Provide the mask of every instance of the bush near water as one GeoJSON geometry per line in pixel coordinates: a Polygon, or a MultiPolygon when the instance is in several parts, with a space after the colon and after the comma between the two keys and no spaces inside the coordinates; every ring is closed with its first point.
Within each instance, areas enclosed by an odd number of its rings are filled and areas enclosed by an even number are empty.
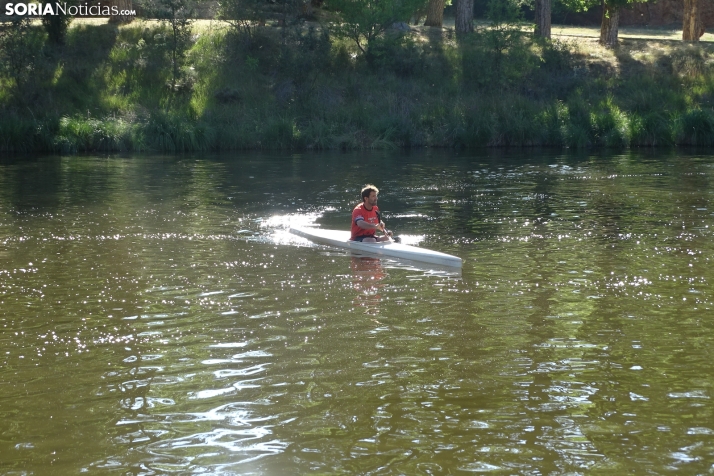
{"type": "Polygon", "coordinates": [[[607,50],[598,46],[594,39],[536,40],[522,28],[499,37],[492,28],[482,27],[472,34],[458,37],[449,29],[428,28],[390,29],[370,40],[366,49],[318,24],[287,27],[253,25],[244,32],[220,22],[193,22],[191,37],[180,65],[171,61],[171,30],[160,22],[138,21],[120,27],[99,21],[72,23],[63,46],[50,46],[41,25],[31,24],[14,40],[22,46],[18,53],[4,43],[0,74],[0,152],[168,151],[213,151],[243,149],[383,149],[407,147],[469,148],[511,146],[543,146],[579,148],[690,145],[714,146],[714,44],[685,45],[679,42],[623,39],[620,49],[607,50]]]}

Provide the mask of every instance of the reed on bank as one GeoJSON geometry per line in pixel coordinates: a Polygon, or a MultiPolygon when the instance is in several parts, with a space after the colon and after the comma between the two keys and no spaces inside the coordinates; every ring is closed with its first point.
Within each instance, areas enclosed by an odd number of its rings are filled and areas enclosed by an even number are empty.
{"type": "Polygon", "coordinates": [[[242,36],[217,23],[198,24],[178,81],[172,80],[167,54],[168,31],[158,23],[138,22],[121,27],[105,24],[84,24],[70,28],[65,47],[52,49],[33,39],[27,67],[32,72],[19,81],[4,72],[0,79],[0,152],[164,151],[168,152],[249,149],[383,149],[407,147],[502,147],[545,146],[579,148],[690,145],[714,146],[714,45],[689,46],[669,41],[625,39],[616,51],[602,49],[591,39],[535,41],[525,33],[504,47],[496,45],[486,29],[460,39],[449,30],[417,28],[405,35],[389,34],[370,45],[366,54],[319,28],[284,29],[267,26],[242,36]]]}

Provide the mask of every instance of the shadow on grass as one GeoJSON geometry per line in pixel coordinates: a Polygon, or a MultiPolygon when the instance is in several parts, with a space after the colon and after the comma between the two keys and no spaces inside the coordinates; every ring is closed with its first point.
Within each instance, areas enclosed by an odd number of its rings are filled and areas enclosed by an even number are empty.
{"type": "Polygon", "coordinates": [[[115,46],[118,35],[118,27],[108,24],[103,25],[82,25],[69,29],[66,45],[60,49],[56,49],[51,52],[51,57],[55,60],[56,66],[55,70],[49,72],[53,75],[44,79],[51,83],[52,101],[48,106],[59,114],[70,115],[78,113],[90,115],[99,115],[103,113],[98,106],[102,101],[102,92],[106,87],[106,83],[100,69],[106,64],[112,50],[115,46]]]}

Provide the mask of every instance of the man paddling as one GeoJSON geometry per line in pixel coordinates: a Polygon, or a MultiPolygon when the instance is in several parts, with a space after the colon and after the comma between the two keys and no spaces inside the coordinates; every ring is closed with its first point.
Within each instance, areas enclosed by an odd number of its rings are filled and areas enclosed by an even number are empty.
{"type": "Polygon", "coordinates": [[[381,221],[377,204],[379,190],[373,185],[365,185],[361,192],[362,202],[354,207],[352,214],[351,237],[351,241],[371,242],[390,241],[390,236],[386,233],[385,224],[381,221]],[[376,230],[381,230],[385,235],[381,237],[376,236],[376,230]]]}

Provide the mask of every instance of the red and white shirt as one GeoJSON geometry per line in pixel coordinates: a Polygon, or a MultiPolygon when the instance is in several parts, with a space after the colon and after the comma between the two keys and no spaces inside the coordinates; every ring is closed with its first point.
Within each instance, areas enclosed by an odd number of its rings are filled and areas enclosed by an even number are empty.
{"type": "Polygon", "coordinates": [[[376,232],[376,229],[362,229],[357,225],[357,221],[364,220],[368,223],[375,225],[379,224],[377,213],[380,209],[375,205],[369,211],[364,205],[364,203],[360,203],[354,207],[352,214],[351,235],[351,240],[353,240],[359,236],[374,236],[376,232]]]}

